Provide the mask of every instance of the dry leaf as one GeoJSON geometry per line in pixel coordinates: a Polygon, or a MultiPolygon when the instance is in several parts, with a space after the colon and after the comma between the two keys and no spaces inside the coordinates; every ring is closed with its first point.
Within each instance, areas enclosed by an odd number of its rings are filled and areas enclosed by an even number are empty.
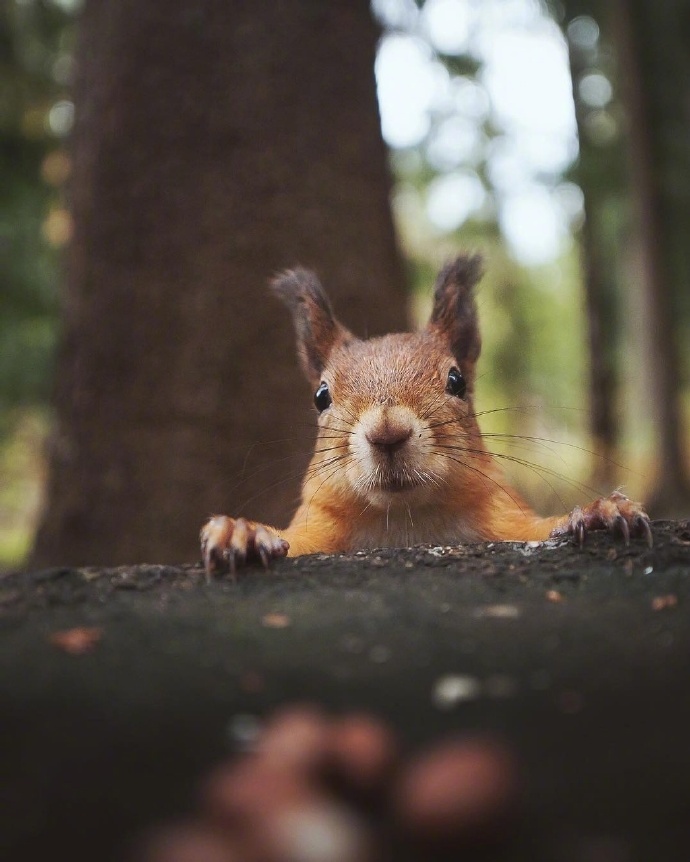
{"type": "Polygon", "coordinates": [[[654,597],[651,604],[653,610],[658,611],[677,606],[678,602],[677,596],[673,594],[667,594],[654,597]]]}
{"type": "Polygon", "coordinates": [[[49,642],[56,647],[71,655],[80,655],[91,651],[101,639],[103,634],[103,629],[98,627],[76,627],[69,629],[63,630],[52,633],[49,637],[49,642]]]}

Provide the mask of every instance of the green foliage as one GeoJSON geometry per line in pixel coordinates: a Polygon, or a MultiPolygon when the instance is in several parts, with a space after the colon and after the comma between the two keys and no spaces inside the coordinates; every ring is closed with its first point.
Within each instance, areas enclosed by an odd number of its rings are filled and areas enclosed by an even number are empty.
{"type": "Polygon", "coordinates": [[[57,281],[58,251],[46,239],[44,228],[50,209],[57,205],[59,192],[42,177],[42,168],[48,155],[61,146],[49,122],[50,110],[58,99],[64,96],[70,57],[68,48],[72,37],[72,21],[66,13],[53,3],[24,1],[5,4],[0,11],[0,203],[0,434],[13,425],[8,412],[12,407],[44,404],[48,394],[57,325],[57,281]]]}
{"type": "Polygon", "coordinates": [[[50,121],[52,107],[66,98],[71,66],[71,47],[74,35],[74,18],[55,3],[38,0],[9,0],[0,6],[0,476],[0,567],[16,566],[25,556],[31,543],[41,497],[44,474],[44,444],[49,424],[46,416],[58,324],[57,293],[60,237],[46,229],[51,213],[60,212],[60,187],[66,171],[46,171],[50,156],[60,155],[62,165],[67,163],[60,138],[50,121]]]}

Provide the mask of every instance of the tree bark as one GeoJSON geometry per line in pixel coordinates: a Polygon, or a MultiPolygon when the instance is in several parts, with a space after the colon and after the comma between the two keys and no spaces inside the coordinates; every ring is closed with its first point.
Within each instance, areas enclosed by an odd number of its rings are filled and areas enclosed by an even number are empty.
{"type": "Polygon", "coordinates": [[[405,327],[403,280],[389,208],[389,177],[379,123],[373,70],[377,33],[366,2],[303,0],[185,0],[171,5],[160,0],[88,0],[81,19],[71,198],[74,226],[63,307],[63,345],[57,374],[56,421],[47,504],[32,565],[184,561],[197,558],[198,527],[211,512],[240,514],[283,525],[289,520],[312,443],[311,396],[298,371],[289,316],[263,288],[272,273],[298,263],[316,268],[330,292],[337,312],[355,330],[367,335],[405,327]]]}
{"type": "MultiPolygon", "coordinates": [[[[588,341],[590,433],[596,454],[591,463],[592,483],[595,487],[609,488],[615,484],[616,465],[615,460],[620,422],[616,408],[618,387],[617,351],[620,336],[617,303],[615,245],[605,231],[607,202],[615,193],[615,171],[611,170],[611,156],[594,147],[588,139],[582,102],[578,92],[578,82],[588,68],[588,59],[579,47],[569,42],[569,59],[579,143],[579,156],[576,175],[583,193],[585,218],[581,234],[581,252],[588,341]]],[[[570,3],[571,19],[587,11],[580,3],[570,3]]]]}
{"type": "Polygon", "coordinates": [[[648,509],[655,517],[685,514],[690,510],[690,488],[683,439],[683,421],[680,398],[682,375],[677,337],[680,331],[680,297],[685,293],[690,265],[687,237],[690,176],[690,94],[686,36],[690,23],[685,3],[673,2],[660,4],[647,0],[615,0],[612,9],[630,126],[629,153],[638,224],[650,366],[649,411],[653,417],[657,450],[657,478],[648,500],[648,509]]]}

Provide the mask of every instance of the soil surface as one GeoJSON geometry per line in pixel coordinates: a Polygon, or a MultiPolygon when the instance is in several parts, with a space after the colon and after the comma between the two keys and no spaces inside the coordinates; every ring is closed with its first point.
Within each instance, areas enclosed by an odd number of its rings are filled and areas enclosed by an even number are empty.
{"type": "Polygon", "coordinates": [[[145,565],[113,569],[55,569],[0,578],[0,858],[19,862],[36,859],[121,860],[131,839],[145,826],[191,810],[196,782],[204,770],[239,747],[258,719],[282,703],[311,701],[333,711],[368,710],[391,721],[409,750],[451,733],[490,732],[507,738],[523,759],[528,786],[523,830],[502,858],[535,862],[658,862],[690,860],[690,522],[654,522],[654,549],[635,539],[628,548],[609,535],[591,535],[582,549],[566,542],[493,544],[392,550],[280,560],[267,573],[253,567],[236,580],[227,575],[208,582],[200,566],[145,565]]]}

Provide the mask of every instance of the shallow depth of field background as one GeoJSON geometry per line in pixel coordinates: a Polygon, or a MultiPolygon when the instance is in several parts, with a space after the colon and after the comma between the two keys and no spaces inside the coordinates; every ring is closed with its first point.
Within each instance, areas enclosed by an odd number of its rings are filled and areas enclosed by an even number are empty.
{"type": "MultiPolygon", "coordinates": [[[[601,6],[602,16],[567,14],[570,5],[521,0],[373,0],[372,8],[383,29],[375,68],[382,126],[395,182],[392,207],[408,275],[409,301],[414,320],[423,321],[428,311],[434,274],[444,260],[461,250],[481,250],[488,269],[479,294],[484,347],[477,393],[485,431],[522,435],[507,442],[495,437],[496,451],[507,455],[506,468],[536,507],[557,512],[615,484],[643,499],[653,485],[657,469],[654,425],[647,406],[651,387],[649,346],[642,332],[644,284],[641,280],[629,169],[629,133],[615,42],[601,6]],[[605,456],[590,430],[591,363],[584,295],[587,248],[583,225],[588,200],[611,292],[607,351],[614,358],[616,379],[612,409],[616,437],[605,456]]],[[[71,225],[66,191],[70,174],[69,137],[75,115],[71,94],[79,0],[8,0],[0,13],[0,568],[20,565],[30,548],[41,506],[46,470],[46,444],[51,426],[51,376],[57,341],[61,251],[70,243],[71,225]]],[[[687,322],[678,303],[676,339],[687,370],[687,322]]],[[[678,383],[688,429],[688,370],[678,383]]]]}

